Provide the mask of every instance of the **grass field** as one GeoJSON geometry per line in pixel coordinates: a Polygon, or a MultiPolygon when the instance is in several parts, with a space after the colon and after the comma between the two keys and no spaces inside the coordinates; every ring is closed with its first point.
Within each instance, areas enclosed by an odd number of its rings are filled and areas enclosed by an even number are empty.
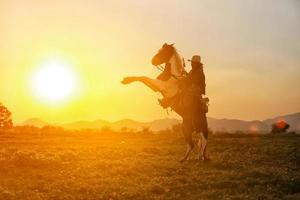
{"type": "Polygon", "coordinates": [[[22,133],[0,132],[0,200],[21,199],[35,200],[40,199],[151,199],[300,199],[300,137],[296,135],[275,135],[256,136],[234,135],[210,135],[208,154],[212,160],[206,163],[198,161],[196,152],[194,152],[190,160],[184,163],[178,162],[185,150],[185,144],[182,137],[177,134],[166,134],[96,133],[83,131],[75,133],[50,133],[22,133]]]}

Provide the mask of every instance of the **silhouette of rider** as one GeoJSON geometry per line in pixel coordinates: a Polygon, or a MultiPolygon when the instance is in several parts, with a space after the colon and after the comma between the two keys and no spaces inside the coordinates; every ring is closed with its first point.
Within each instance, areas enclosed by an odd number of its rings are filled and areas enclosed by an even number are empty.
{"type": "Polygon", "coordinates": [[[206,93],[205,86],[206,88],[205,80],[205,76],[203,70],[203,65],[201,62],[201,57],[198,55],[194,55],[191,60],[187,60],[191,62],[192,69],[191,70],[187,75],[186,79],[184,80],[184,84],[193,92],[196,94],[201,95],[205,95],[206,93]]]}
{"type": "Polygon", "coordinates": [[[207,101],[206,103],[207,98],[204,98],[201,96],[206,94],[206,92],[205,75],[203,69],[203,65],[201,62],[201,57],[198,55],[194,55],[190,61],[192,67],[191,71],[187,74],[187,77],[183,80],[182,85],[182,89],[184,93],[189,94],[193,100],[192,102],[193,118],[194,118],[193,123],[195,128],[197,132],[203,132],[204,137],[207,139],[208,135],[208,128],[206,115],[207,111],[207,101]]]}

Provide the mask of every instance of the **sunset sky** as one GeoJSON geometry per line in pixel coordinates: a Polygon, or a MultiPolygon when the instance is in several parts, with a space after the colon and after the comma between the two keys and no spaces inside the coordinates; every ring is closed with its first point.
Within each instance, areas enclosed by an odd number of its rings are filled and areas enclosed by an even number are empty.
{"type": "Polygon", "coordinates": [[[61,123],[79,120],[94,120],[99,119],[116,120],[127,118],[145,121],[176,116],[175,114],[168,115],[157,103],[158,95],[141,84],[123,85],[119,83],[123,77],[129,75],[141,75],[156,77],[159,72],[150,62],[152,57],[164,42],[173,43],[186,59],[195,54],[201,54],[207,79],[207,94],[211,100],[208,116],[219,118],[235,118],[249,120],[266,118],[300,111],[300,0],[193,0],[187,1],[171,0],[167,1],[155,0],[150,1],[142,0],[75,0],[0,0],[0,101],[12,111],[14,121],[19,122],[35,116],[49,122],[61,123]],[[74,79],[75,85],[69,97],[57,102],[48,102],[38,96],[32,84],[41,66],[49,65],[52,61],[66,64],[74,79]]]}

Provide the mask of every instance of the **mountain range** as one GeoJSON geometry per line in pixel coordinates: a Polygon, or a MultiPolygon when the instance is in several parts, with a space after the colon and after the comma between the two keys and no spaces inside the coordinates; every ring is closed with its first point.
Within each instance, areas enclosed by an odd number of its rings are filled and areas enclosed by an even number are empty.
{"type": "MultiPolygon", "coordinates": [[[[133,129],[138,130],[147,127],[154,131],[164,130],[165,129],[170,128],[174,125],[181,123],[181,120],[173,118],[167,118],[145,122],[140,122],[135,120],[129,119],[125,119],[113,122],[108,121],[104,120],[88,121],[78,121],[70,123],[60,124],[51,124],[37,118],[33,118],[27,120],[19,125],[29,125],[39,127],[50,125],[60,126],[66,129],[88,129],[86,128],[95,129],[101,129],[105,127],[109,127],[117,130],[125,127],[128,129],[133,129]]],[[[219,119],[208,117],[208,122],[209,128],[215,131],[224,131],[233,132],[237,131],[256,132],[270,132],[272,124],[280,120],[283,120],[290,124],[290,131],[300,132],[300,112],[297,113],[279,116],[261,121],[259,120],[248,121],[235,119],[219,119]]]]}

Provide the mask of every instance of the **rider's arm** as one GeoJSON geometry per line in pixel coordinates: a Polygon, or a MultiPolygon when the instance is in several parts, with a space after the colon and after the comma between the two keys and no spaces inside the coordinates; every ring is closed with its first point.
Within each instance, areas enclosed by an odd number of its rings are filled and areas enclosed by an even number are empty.
{"type": "Polygon", "coordinates": [[[204,95],[206,94],[206,89],[205,76],[203,70],[203,68],[200,73],[200,82],[201,94],[205,94],[204,95]]]}

